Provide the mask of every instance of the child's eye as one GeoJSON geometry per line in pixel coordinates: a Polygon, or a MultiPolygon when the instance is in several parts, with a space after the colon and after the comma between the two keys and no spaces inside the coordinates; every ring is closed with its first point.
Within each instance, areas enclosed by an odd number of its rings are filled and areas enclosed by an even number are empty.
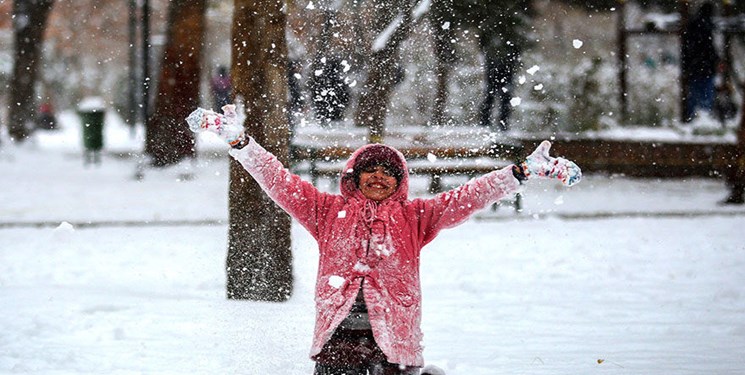
{"type": "Polygon", "coordinates": [[[377,167],[373,167],[365,168],[363,171],[364,173],[373,174],[378,172],[379,171],[384,175],[388,177],[392,177],[393,175],[392,171],[388,168],[380,166],[375,166],[377,167]]]}

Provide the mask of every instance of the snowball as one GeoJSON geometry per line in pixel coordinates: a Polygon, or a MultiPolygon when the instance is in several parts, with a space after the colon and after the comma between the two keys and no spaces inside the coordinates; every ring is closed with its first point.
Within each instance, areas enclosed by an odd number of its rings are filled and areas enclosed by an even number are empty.
{"type": "Polygon", "coordinates": [[[524,75],[520,75],[518,79],[518,83],[522,85],[523,84],[526,82],[526,77],[524,75]]]}
{"type": "Polygon", "coordinates": [[[329,277],[329,282],[328,280],[329,285],[337,289],[344,285],[345,279],[339,276],[334,275],[329,277]]]}
{"type": "Polygon", "coordinates": [[[428,153],[427,156],[428,161],[433,163],[437,161],[437,156],[431,153],[428,153]]]}
{"type": "Polygon", "coordinates": [[[521,103],[521,98],[517,97],[515,97],[510,100],[510,104],[514,107],[519,106],[521,103]]]}
{"type": "Polygon", "coordinates": [[[529,75],[534,75],[540,68],[539,66],[535,65],[533,66],[527,70],[527,73],[531,74],[529,75]]]}
{"type": "Polygon", "coordinates": [[[323,74],[323,70],[321,69],[316,70],[314,72],[315,76],[319,76],[323,74]]]}
{"type": "Polygon", "coordinates": [[[309,2],[306,8],[306,9],[313,10],[315,9],[315,7],[313,3],[314,2],[309,2]]]}
{"type": "Polygon", "coordinates": [[[337,217],[340,218],[345,218],[347,214],[346,211],[342,210],[343,211],[339,211],[337,217]]]}
{"type": "Polygon", "coordinates": [[[444,30],[448,30],[450,27],[450,22],[445,22],[444,24],[443,22],[442,29],[444,30]]]}
{"type": "Polygon", "coordinates": [[[347,61],[348,60],[343,60],[341,63],[343,67],[343,72],[348,72],[350,70],[351,66],[347,61]]]}
{"type": "Polygon", "coordinates": [[[73,225],[67,222],[61,222],[59,226],[52,230],[51,235],[53,240],[58,243],[65,243],[69,241],[74,235],[75,231],[73,225]]]}
{"type": "Polygon", "coordinates": [[[573,47],[576,49],[578,49],[582,47],[583,43],[582,41],[578,39],[574,39],[572,43],[573,43],[573,47]]]}
{"type": "Polygon", "coordinates": [[[55,234],[56,233],[69,233],[74,232],[75,229],[74,229],[73,225],[68,222],[64,221],[63,222],[59,224],[59,226],[54,229],[55,234]]]}
{"type": "Polygon", "coordinates": [[[533,88],[535,91],[539,91],[543,89],[543,84],[538,84],[533,87],[533,88]]]}

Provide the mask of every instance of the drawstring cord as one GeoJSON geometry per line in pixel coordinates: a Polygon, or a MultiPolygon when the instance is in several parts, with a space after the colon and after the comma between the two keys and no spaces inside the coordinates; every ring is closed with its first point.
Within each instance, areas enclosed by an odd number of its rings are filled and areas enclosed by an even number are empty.
{"type": "Polygon", "coordinates": [[[373,222],[374,222],[378,207],[377,202],[370,200],[366,200],[364,205],[363,214],[363,218],[365,222],[365,227],[368,232],[368,239],[367,243],[365,247],[365,254],[364,258],[368,258],[369,254],[373,231],[373,222]]]}
{"type": "Polygon", "coordinates": [[[366,222],[370,228],[373,221],[374,221],[378,206],[377,202],[370,200],[366,200],[365,202],[364,213],[364,218],[366,222]]]}

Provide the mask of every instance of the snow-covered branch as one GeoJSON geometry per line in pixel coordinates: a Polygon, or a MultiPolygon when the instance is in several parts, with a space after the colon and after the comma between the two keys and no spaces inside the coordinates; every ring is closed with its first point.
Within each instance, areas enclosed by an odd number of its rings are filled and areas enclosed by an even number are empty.
{"type": "MultiPolygon", "coordinates": [[[[386,48],[393,38],[392,36],[397,32],[404,21],[404,14],[398,14],[389,24],[375,39],[372,46],[373,52],[378,52],[386,48]]],[[[411,8],[411,22],[416,22],[425,14],[430,10],[431,0],[421,0],[415,6],[411,8]]]]}

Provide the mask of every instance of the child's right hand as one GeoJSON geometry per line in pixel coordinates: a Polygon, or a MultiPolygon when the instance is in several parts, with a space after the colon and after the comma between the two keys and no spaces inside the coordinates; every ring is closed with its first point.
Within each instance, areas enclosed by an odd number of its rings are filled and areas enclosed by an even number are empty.
{"type": "Polygon", "coordinates": [[[222,107],[223,115],[207,109],[198,108],[189,115],[186,119],[190,129],[194,132],[210,131],[225,141],[232,147],[239,145],[246,137],[244,127],[238,122],[234,104],[229,104],[222,107]]]}

